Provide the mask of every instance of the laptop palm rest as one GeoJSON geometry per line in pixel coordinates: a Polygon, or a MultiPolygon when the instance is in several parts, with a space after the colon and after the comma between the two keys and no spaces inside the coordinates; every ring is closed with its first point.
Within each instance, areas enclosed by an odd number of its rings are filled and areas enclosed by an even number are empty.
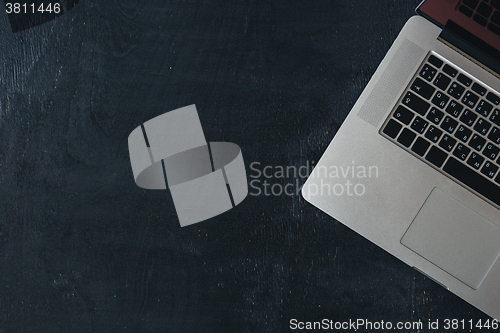
{"type": "Polygon", "coordinates": [[[402,244],[450,274],[473,289],[477,290],[500,254],[500,228],[492,222],[438,188],[434,188],[430,194],[401,240],[402,244]]]}

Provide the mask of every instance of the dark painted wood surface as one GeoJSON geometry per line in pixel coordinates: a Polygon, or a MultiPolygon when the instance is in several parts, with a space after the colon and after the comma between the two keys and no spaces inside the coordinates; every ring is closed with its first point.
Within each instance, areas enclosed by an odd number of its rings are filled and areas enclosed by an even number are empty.
{"type": "MultiPolygon", "coordinates": [[[[419,321],[451,319],[479,320],[487,316],[305,202],[299,195],[249,195],[238,207],[222,215],[190,227],[180,228],[169,191],[146,191],[135,186],[128,157],[127,136],[136,126],[161,113],[195,103],[208,141],[231,141],[241,146],[249,178],[256,173],[249,166],[307,166],[318,160],[391,44],[419,1],[396,0],[370,1],[227,1],[223,0],[123,1],[82,0],[75,9],[54,21],[13,35],[5,15],[1,15],[0,69],[0,332],[288,332],[290,319],[312,321],[327,318],[337,321],[362,318],[373,321],[419,321]]],[[[301,186],[305,177],[268,179],[270,184],[301,186]]]]}

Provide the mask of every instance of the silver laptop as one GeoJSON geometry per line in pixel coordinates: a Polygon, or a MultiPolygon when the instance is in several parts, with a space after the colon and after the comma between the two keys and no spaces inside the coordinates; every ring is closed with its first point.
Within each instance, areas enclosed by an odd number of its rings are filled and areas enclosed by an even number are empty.
{"type": "Polygon", "coordinates": [[[417,7],[418,15],[409,19],[301,190],[303,197],[312,204],[494,318],[500,319],[500,129],[500,0],[426,0],[417,7]]]}

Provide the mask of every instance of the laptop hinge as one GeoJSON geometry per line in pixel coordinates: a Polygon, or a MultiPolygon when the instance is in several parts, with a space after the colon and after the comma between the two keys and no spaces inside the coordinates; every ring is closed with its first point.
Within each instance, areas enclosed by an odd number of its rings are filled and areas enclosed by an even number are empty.
{"type": "Polygon", "coordinates": [[[457,24],[450,20],[448,21],[438,38],[441,41],[481,67],[497,77],[500,78],[500,63],[498,59],[500,59],[500,52],[490,45],[475,36],[457,24]]]}

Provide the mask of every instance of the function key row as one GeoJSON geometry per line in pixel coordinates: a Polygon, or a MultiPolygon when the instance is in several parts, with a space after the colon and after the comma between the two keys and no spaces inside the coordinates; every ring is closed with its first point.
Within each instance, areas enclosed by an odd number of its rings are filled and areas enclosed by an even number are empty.
{"type": "MultiPolygon", "coordinates": [[[[473,80],[461,73],[456,78],[457,82],[452,83],[452,79],[445,74],[435,69],[431,65],[441,68],[443,64],[443,61],[432,55],[428,59],[428,63],[423,66],[419,76],[423,78],[428,82],[432,82],[432,85],[419,78],[414,81],[411,87],[412,90],[428,100],[436,92],[434,86],[445,92],[453,98],[460,101],[467,107],[472,109],[477,105],[475,109],[476,112],[486,118],[490,115],[494,107],[500,105],[500,97],[492,92],[487,92],[487,89],[477,83],[472,84],[473,80]],[[470,87],[471,91],[466,91],[466,87],[470,87]],[[486,100],[482,100],[481,97],[485,97],[486,100]],[[431,80],[435,77],[434,81],[431,80]]],[[[433,103],[441,108],[445,106],[448,98],[440,94],[436,93],[433,103]]],[[[495,115],[490,119],[500,126],[500,119],[495,115]]],[[[452,67],[446,64],[443,69],[448,67],[452,67]]],[[[457,70],[452,68],[454,72],[457,70]]],[[[426,104],[420,103],[422,106],[426,104]]]]}
{"type": "MultiPolygon", "coordinates": [[[[434,83],[439,88],[444,91],[451,81],[450,77],[452,78],[456,78],[459,83],[470,89],[482,97],[486,96],[486,99],[496,105],[500,105],[500,97],[491,92],[487,93],[487,89],[478,83],[476,82],[472,84],[473,80],[462,73],[458,74],[458,70],[447,64],[445,64],[441,71],[448,75],[439,74],[434,83]]],[[[419,75],[429,82],[431,82],[438,71],[442,67],[444,62],[435,56],[431,54],[427,60],[428,64],[423,65],[419,75]]]]}

